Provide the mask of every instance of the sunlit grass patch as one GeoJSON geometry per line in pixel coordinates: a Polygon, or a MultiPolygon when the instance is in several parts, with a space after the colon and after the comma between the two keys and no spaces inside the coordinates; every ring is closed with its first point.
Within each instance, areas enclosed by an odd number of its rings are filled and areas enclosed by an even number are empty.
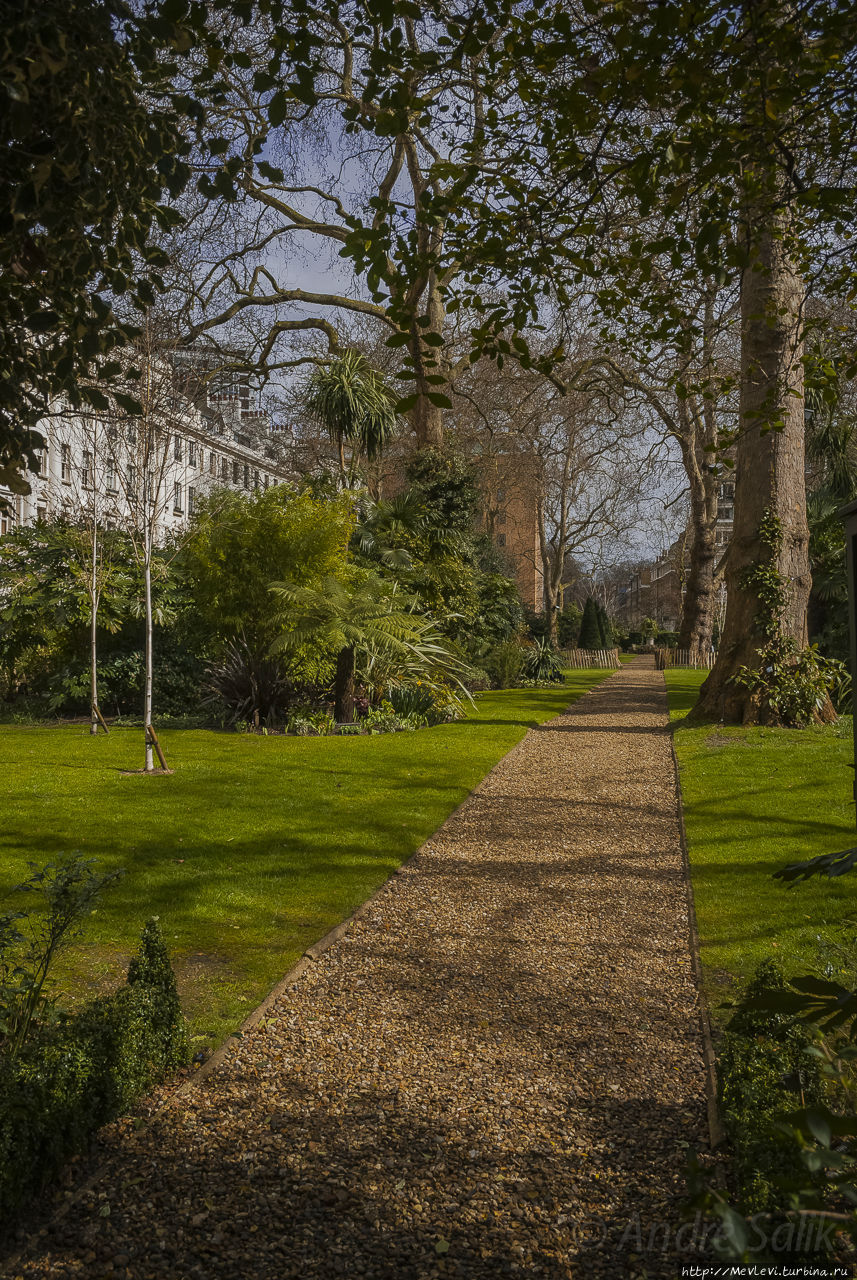
{"type": "Polygon", "coordinates": [[[0,887],[4,891],[25,878],[27,861],[43,862],[72,849],[127,874],[107,892],[80,945],[63,961],[62,982],[79,997],[117,985],[147,916],[157,915],[173,956],[196,1047],[224,1039],[309,946],[364,901],[446,818],[493,765],[533,726],[552,718],[608,673],[575,670],[562,687],[503,691],[481,695],[467,720],[430,729],[372,737],[312,738],[240,735],[199,730],[164,730],[160,737],[174,774],[164,777],[124,776],[142,764],[142,732],[115,728],[108,737],[90,738],[87,726],[0,727],[0,768],[3,780],[0,887]]]}
{"type": "Polygon", "coordinates": [[[857,875],[835,880],[820,879],[792,888],[772,878],[772,872],[789,863],[857,844],[854,825],[852,743],[835,725],[793,730],[712,725],[683,728],[680,722],[692,705],[706,672],[670,670],[665,673],[679,763],[703,964],[714,1007],[737,979],[746,979],[764,957],[777,956],[788,973],[817,966],[828,943],[857,938],[857,875]]]}

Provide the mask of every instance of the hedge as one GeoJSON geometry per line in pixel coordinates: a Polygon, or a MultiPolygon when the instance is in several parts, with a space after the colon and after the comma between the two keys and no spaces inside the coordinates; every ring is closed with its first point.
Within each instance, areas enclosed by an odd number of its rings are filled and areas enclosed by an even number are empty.
{"type": "Polygon", "coordinates": [[[10,1216],[37,1195],[72,1155],[85,1151],[98,1128],[123,1112],[150,1088],[188,1060],[188,1040],[173,973],[157,923],[151,919],[144,928],[139,953],[131,960],[126,984],[113,995],[97,999],[38,1034],[14,1057],[0,1053],[0,1222],[8,1223],[10,1216]]]}

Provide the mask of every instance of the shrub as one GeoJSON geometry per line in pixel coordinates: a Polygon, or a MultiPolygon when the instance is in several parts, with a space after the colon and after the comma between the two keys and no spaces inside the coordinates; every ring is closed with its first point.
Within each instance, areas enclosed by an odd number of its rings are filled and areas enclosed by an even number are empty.
{"type": "Polygon", "coordinates": [[[814,645],[799,650],[791,638],[777,633],[758,651],[759,669],[742,666],[732,678],[734,682],[749,689],[758,708],[760,722],[780,723],[802,728],[824,713],[831,692],[836,693],[841,688],[848,690],[848,673],[846,665],[838,660],[825,658],[814,645]]]}
{"type": "Polygon", "coordinates": [[[522,669],[522,674],[526,679],[543,683],[559,683],[563,680],[561,662],[558,655],[547,640],[539,640],[525,654],[522,669]]]}
{"type": "Polygon", "coordinates": [[[152,919],[144,928],[139,953],[130,963],[127,982],[116,994],[93,1001],[76,1014],[65,1016],[27,1041],[18,1055],[0,1052],[0,1218],[6,1218],[37,1194],[69,1157],[84,1150],[98,1128],[127,1109],[135,1100],[188,1059],[187,1037],[171,966],[156,922],[152,919]]]}
{"type": "Polygon", "coordinates": [[[419,716],[406,717],[398,714],[392,704],[386,700],[382,700],[379,706],[375,708],[371,708],[361,722],[361,726],[371,734],[411,730],[419,727],[426,722],[419,716]]]}
{"type": "Polygon", "coordinates": [[[579,606],[573,602],[566,605],[558,617],[558,641],[560,646],[564,648],[573,648],[578,646],[578,640],[581,628],[582,612],[579,606]]]}
{"type": "Polygon", "coordinates": [[[52,968],[57,957],[82,931],[82,921],[89,915],[100,892],[122,874],[118,871],[98,874],[94,862],[71,854],[41,868],[29,862],[30,876],[12,892],[40,897],[39,910],[6,912],[0,918],[0,1051],[10,1057],[16,1056],[32,1037],[55,1019],[57,997],[51,992],[52,968]],[[25,929],[18,928],[25,921],[25,929]]]}
{"type": "Polygon", "coordinates": [[[597,604],[590,595],[586,600],[581,621],[578,644],[580,648],[590,651],[600,649],[604,646],[597,604]]]}
{"type": "Polygon", "coordinates": [[[723,1122],[731,1143],[741,1209],[748,1214],[789,1208],[788,1184],[805,1176],[800,1145],[795,1136],[779,1123],[785,1113],[823,1099],[823,1087],[817,1059],[806,1052],[812,1042],[811,1033],[792,1016],[752,1007],[754,1003],[786,989],[785,979],[778,963],[768,960],[759,965],[740,1007],[731,1019],[719,1045],[718,1064],[723,1122]]]}
{"type": "Polygon", "coordinates": [[[443,686],[428,686],[424,684],[411,685],[393,686],[388,690],[387,699],[397,716],[411,722],[432,725],[449,722],[461,717],[461,698],[452,690],[443,686]]]}
{"type": "Polygon", "coordinates": [[[485,663],[486,669],[495,688],[509,688],[514,687],[521,673],[525,657],[525,651],[517,641],[507,641],[497,646],[488,653],[485,663]]]}
{"type": "Polygon", "coordinates": [[[207,693],[203,703],[225,712],[227,723],[235,725],[258,718],[270,726],[275,720],[284,721],[289,698],[292,690],[279,660],[261,652],[254,651],[243,636],[226,644],[223,657],[209,668],[207,693]]]}
{"type": "Polygon", "coordinates": [[[319,711],[304,707],[299,709],[289,717],[287,724],[287,732],[302,736],[324,736],[333,733],[335,728],[335,720],[329,711],[319,711]]]}

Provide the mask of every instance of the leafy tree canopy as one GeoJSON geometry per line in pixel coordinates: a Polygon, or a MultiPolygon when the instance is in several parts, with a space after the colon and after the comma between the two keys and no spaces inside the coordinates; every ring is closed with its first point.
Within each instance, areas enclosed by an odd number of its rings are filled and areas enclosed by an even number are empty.
{"type": "MultiPolygon", "coordinates": [[[[133,337],[135,326],[116,317],[114,301],[126,299],[125,311],[147,308],[165,285],[160,273],[169,261],[156,239],[183,220],[171,203],[191,180],[190,153],[196,142],[207,190],[225,200],[237,194],[217,137],[206,137],[202,101],[218,96],[220,70],[231,57],[223,16],[242,24],[282,11],[276,0],[70,0],[6,0],[0,28],[0,322],[5,340],[0,378],[0,482],[18,492],[29,492],[23,472],[41,441],[34,428],[60,395],[74,406],[108,409],[105,388],[122,370],[108,355],[133,337]]],[[[298,88],[311,62],[312,39],[297,18],[279,23],[271,42],[273,65],[283,53],[298,69],[293,75],[298,88]]]]}
{"type": "Polygon", "coordinates": [[[219,490],[200,501],[189,537],[179,559],[201,624],[210,634],[225,639],[243,635],[256,648],[267,646],[277,633],[270,583],[286,580],[298,587],[315,588],[326,578],[342,578],[346,572],[348,544],[355,520],[352,504],[346,496],[326,500],[313,498],[309,493],[296,494],[284,485],[251,494],[219,490]]]}

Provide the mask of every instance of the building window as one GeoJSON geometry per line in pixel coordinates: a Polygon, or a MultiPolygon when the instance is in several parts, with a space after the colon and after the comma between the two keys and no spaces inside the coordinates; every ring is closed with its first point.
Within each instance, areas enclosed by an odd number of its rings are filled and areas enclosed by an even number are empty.
{"type": "Polygon", "coordinates": [[[182,461],[183,454],[182,449],[182,440],[180,436],[176,435],[174,438],[174,460],[178,462],[182,461]]]}
{"type": "Polygon", "coordinates": [[[128,422],[126,430],[126,436],[128,444],[132,446],[136,446],[137,440],[137,435],[136,424],[133,422],[128,422]]]}
{"type": "Polygon", "coordinates": [[[182,502],[182,487],[180,483],[175,483],[174,488],[174,512],[179,514],[183,511],[182,502]]]}
{"type": "Polygon", "coordinates": [[[61,444],[61,478],[64,483],[68,484],[71,480],[70,446],[67,444],[61,444]]]}
{"type": "Polygon", "coordinates": [[[229,477],[229,466],[228,459],[224,457],[221,461],[221,479],[225,482],[227,482],[229,477]]]}
{"type": "Polygon", "coordinates": [[[254,490],[258,490],[260,487],[260,474],[257,468],[254,471],[254,490]]]}
{"type": "Polygon", "coordinates": [[[263,484],[266,491],[269,487],[270,482],[270,478],[266,472],[263,478],[263,484]]]}
{"type": "Polygon", "coordinates": [[[106,478],[107,488],[109,492],[116,492],[117,488],[116,469],[114,461],[112,459],[108,461],[106,469],[106,478]]]}
{"type": "Polygon", "coordinates": [[[506,490],[501,488],[497,490],[497,500],[500,504],[505,500],[506,494],[506,490]]]}
{"type": "Polygon", "coordinates": [[[498,535],[497,540],[497,545],[502,547],[506,545],[506,536],[504,533],[498,535]]]}
{"type": "Polygon", "coordinates": [[[85,488],[93,488],[93,461],[91,451],[83,451],[82,474],[82,482],[85,488]]]}
{"type": "Polygon", "coordinates": [[[127,482],[129,491],[133,492],[136,488],[137,476],[137,470],[135,464],[128,464],[127,469],[127,482]]]}
{"type": "Polygon", "coordinates": [[[209,459],[209,470],[211,475],[216,477],[217,471],[217,458],[215,453],[211,451],[209,459]]]}
{"type": "Polygon", "coordinates": [[[0,510],[0,535],[4,535],[11,532],[14,525],[14,516],[7,510],[0,510]]]}
{"type": "Polygon", "coordinates": [[[250,469],[248,464],[244,464],[243,471],[243,486],[245,490],[249,490],[250,486],[250,469]]]}
{"type": "Polygon", "coordinates": [[[503,525],[506,523],[507,516],[505,511],[500,511],[502,512],[498,512],[496,519],[498,524],[503,525]]]}
{"type": "Polygon", "coordinates": [[[192,517],[194,513],[195,497],[195,490],[193,487],[189,487],[188,492],[188,516],[192,517]]]}
{"type": "Polygon", "coordinates": [[[46,506],[41,505],[37,507],[36,518],[38,523],[46,523],[47,519],[47,510],[46,506]]]}
{"type": "Polygon", "coordinates": [[[118,427],[114,424],[112,424],[107,426],[107,438],[111,443],[115,443],[118,439],[118,427]]]}
{"type": "Polygon", "coordinates": [[[237,486],[240,482],[240,469],[238,461],[233,461],[232,470],[232,482],[237,486]]]}
{"type": "Polygon", "coordinates": [[[196,456],[197,448],[195,440],[190,440],[188,444],[188,463],[192,466],[196,467],[196,456]]]}

